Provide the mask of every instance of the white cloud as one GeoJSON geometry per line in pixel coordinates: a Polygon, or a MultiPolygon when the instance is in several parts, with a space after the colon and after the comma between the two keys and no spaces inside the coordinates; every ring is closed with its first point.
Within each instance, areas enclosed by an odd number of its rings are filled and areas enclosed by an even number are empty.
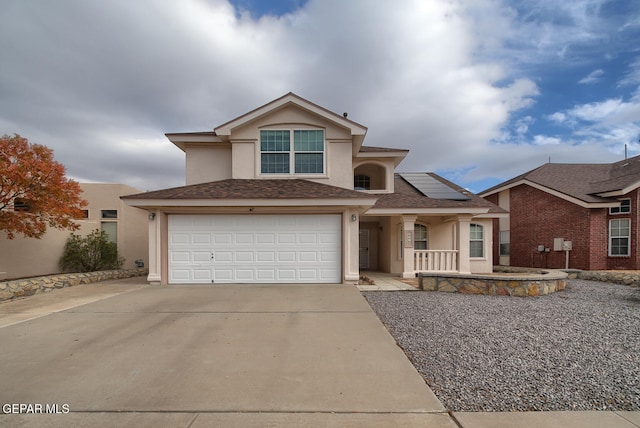
{"type": "Polygon", "coordinates": [[[605,73],[603,69],[598,69],[593,71],[587,76],[578,81],[579,84],[592,84],[596,83],[601,80],[605,73]]]}
{"type": "Polygon", "coordinates": [[[618,83],[618,87],[625,86],[636,86],[636,85],[640,86],[640,57],[637,57],[629,66],[629,68],[622,79],[618,83]]]}
{"type": "MultiPolygon", "coordinates": [[[[3,66],[0,70],[0,133],[18,132],[33,141],[50,146],[74,177],[99,181],[120,181],[148,189],[180,184],[183,178],[183,153],[164,139],[164,132],[208,130],[290,91],[339,113],[347,110],[351,118],[369,127],[366,144],[412,149],[412,154],[400,167],[404,170],[430,170],[455,167],[470,173],[461,178],[495,173],[508,150],[537,158],[531,146],[565,146],[541,135],[525,148],[521,146],[536,119],[530,113],[511,124],[515,113],[531,107],[543,93],[522,65],[566,54],[567,48],[593,38],[598,23],[590,12],[600,3],[586,0],[571,2],[528,0],[515,5],[497,0],[455,1],[445,0],[311,0],[293,13],[282,17],[265,16],[255,21],[248,12],[239,14],[226,0],[184,0],[176,3],[157,0],[94,2],[31,0],[27,2],[10,2],[4,9],[0,38],[3,51],[3,66]]],[[[578,106],[549,116],[557,123],[573,120],[603,121],[635,116],[637,103],[612,100],[610,104],[578,106]]]]}
{"type": "Polygon", "coordinates": [[[558,145],[562,143],[562,140],[556,137],[551,137],[543,135],[535,135],[532,143],[539,146],[544,145],[558,145]]]}
{"type": "Polygon", "coordinates": [[[564,113],[560,112],[554,112],[554,113],[548,116],[548,119],[556,123],[562,123],[566,121],[568,116],[564,113]]]}

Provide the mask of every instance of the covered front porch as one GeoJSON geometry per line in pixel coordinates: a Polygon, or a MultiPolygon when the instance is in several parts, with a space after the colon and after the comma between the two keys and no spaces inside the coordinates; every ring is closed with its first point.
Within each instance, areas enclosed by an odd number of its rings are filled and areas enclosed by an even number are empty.
{"type": "Polygon", "coordinates": [[[359,271],[387,272],[402,278],[413,278],[420,272],[467,273],[491,273],[493,265],[491,248],[492,242],[492,220],[479,215],[465,214],[441,215],[428,214],[414,215],[361,216],[359,226],[359,271]]]}

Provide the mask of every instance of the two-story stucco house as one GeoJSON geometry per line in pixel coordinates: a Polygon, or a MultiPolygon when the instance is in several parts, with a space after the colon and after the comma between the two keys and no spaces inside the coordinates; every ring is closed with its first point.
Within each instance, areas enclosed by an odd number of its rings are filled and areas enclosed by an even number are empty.
{"type": "Polygon", "coordinates": [[[492,272],[492,219],[505,214],[504,210],[431,173],[396,174],[395,169],[408,154],[407,150],[363,146],[367,127],[290,93],[206,132],[171,133],[166,136],[186,154],[186,186],[125,196],[126,204],[149,210],[149,282],[165,284],[196,283],[354,283],[359,280],[361,268],[389,272],[405,277],[413,277],[419,271],[492,272]]]}

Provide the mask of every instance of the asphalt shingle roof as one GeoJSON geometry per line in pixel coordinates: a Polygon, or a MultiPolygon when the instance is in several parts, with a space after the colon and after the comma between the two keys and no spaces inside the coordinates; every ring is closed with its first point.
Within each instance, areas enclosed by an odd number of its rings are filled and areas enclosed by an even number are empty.
{"type": "Polygon", "coordinates": [[[611,200],[597,195],[606,192],[618,191],[640,182],[640,155],[625,160],[610,164],[588,164],[548,163],[484,191],[480,194],[490,193],[494,190],[525,180],[557,191],[585,202],[601,202],[611,200]]]}
{"type": "Polygon", "coordinates": [[[395,174],[395,192],[391,194],[378,194],[366,193],[300,179],[231,179],[153,191],[125,196],[121,199],[168,200],[234,199],[364,199],[377,199],[374,208],[398,208],[405,209],[410,213],[411,209],[422,208],[489,208],[489,212],[496,213],[506,211],[433,173],[426,173],[457,191],[462,192],[471,199],[467,200],[451,200],[430,198],[424,195],[404,180],[399,174],[395,174]]]}
{"type": "Polygon", "coordinates": [[[300,179],[229,179],[223,180],[154,191],[131,195],[123,196],[122,199],[333,199],[366,198],[371,196],[356,191],[300,179]]]}

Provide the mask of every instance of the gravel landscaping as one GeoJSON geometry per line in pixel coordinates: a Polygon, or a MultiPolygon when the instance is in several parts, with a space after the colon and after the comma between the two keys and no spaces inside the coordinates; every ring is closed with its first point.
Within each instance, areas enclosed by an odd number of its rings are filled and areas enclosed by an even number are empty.
{"type": "Polygon", "coordinates": [[[550,411],[573,410],[625,410],[640,411],[640,289],[622,285],[584,280],[571,280],[564,291],[540,297],[523,298],[412,291],[400,292],[363,292],[365,298],[442,403],[451,411],[550,411]]]}

